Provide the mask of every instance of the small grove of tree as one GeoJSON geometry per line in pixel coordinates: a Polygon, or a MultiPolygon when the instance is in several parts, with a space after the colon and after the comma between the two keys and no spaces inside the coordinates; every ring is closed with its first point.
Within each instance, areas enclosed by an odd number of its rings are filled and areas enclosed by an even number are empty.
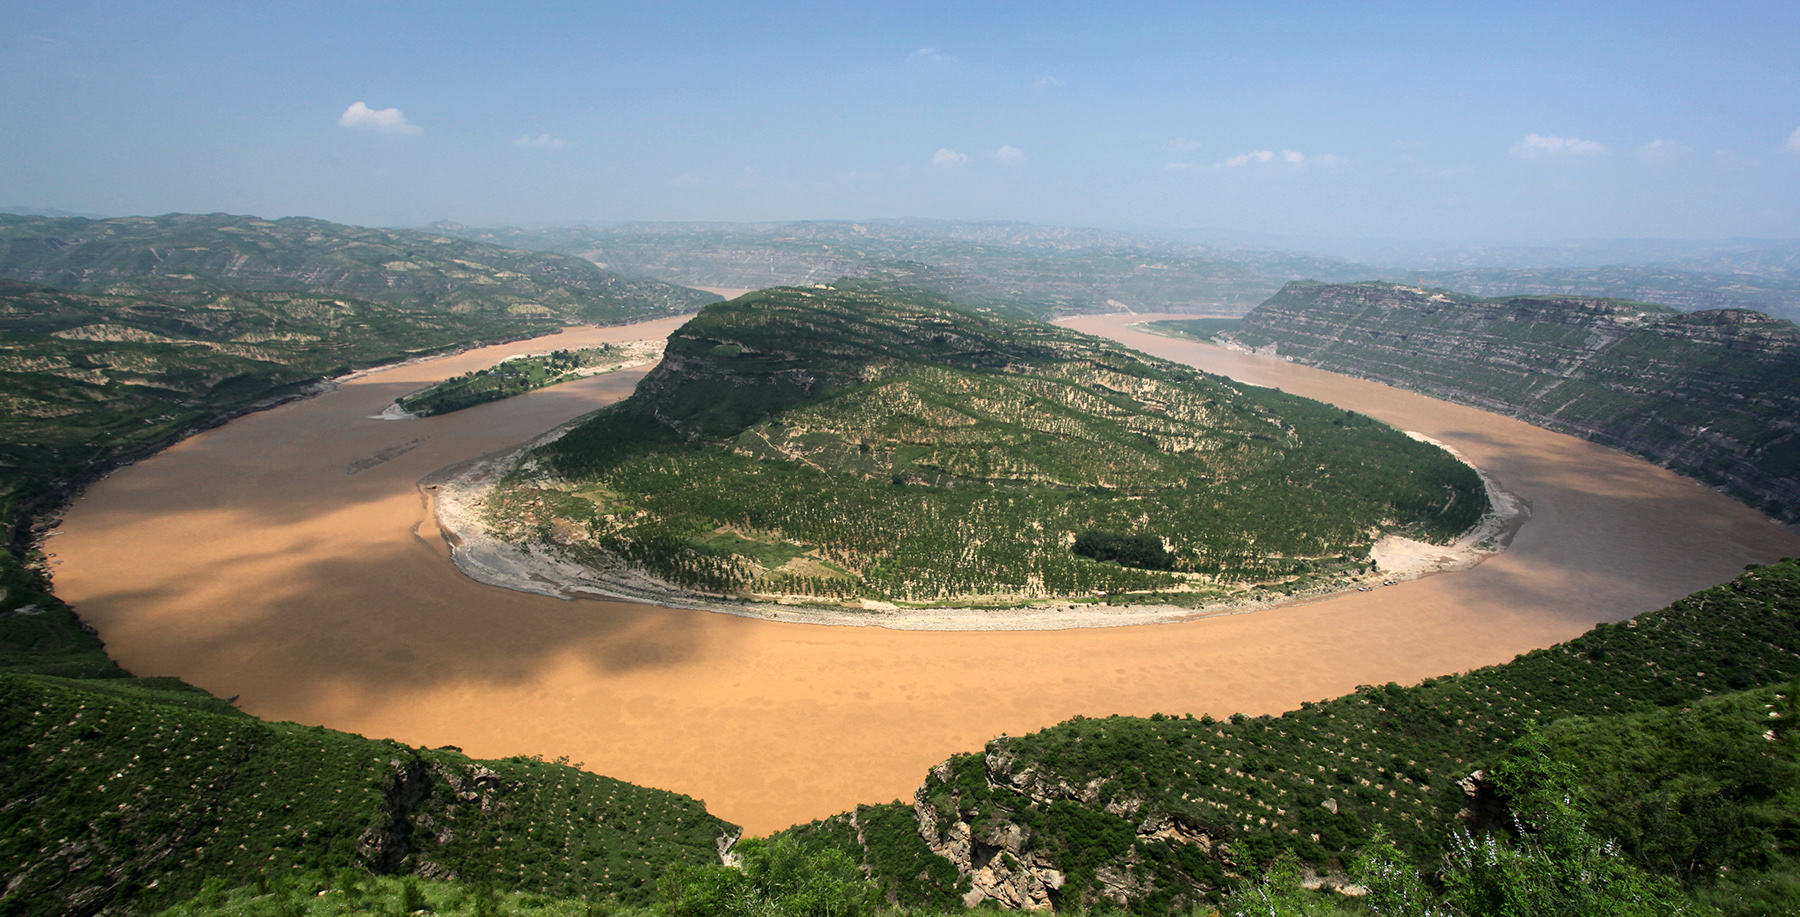
{"type": "Polygon", "coordinates": [[[1156,570],[1173,570],[1175,557],[1167,552],[1160,538],[1150,534],[1124,535],[1098,530],[1088,530],[1077,535],[1072,548],[1074,554],[1102,561],[1114,561],[1128,567],[1156,570]]]}
{"type": "Polygon", "coordinates": [[[667,917],[868,917],[874,913],[880,898],[878,889],[865,878],[859,865],[844,851],[833,847],[813,846],[785,837],[772,840],[748,839],[736,848],[743,868],[715,865],[675,867],[666,872],[656,887],[667,917]]]}
{"type": "Polygon", "coordinates": [[[1261,880],[1236,891],[1222,912],[1233,917],[1306,917],[1368,913],[1391,917],[1660,917],[1717,914],[1712,908],[1695,903],[1670,879],[1649,873],[1631,862],[1614,841],[1595,835],[1570,799],[1580,775],[1547,754],[1545,739],[1533,728],[1495,768],[1491,777],[1516,813],[1514,831],[1474,834],[1460,829],[1452,835],[1437,875],[1424,877],[1410,857],[1378,830],[1359,855],[1350,875],[1365,890],[1356,903],[1301,887],[1299,866],[1290,858],[1280,858],[1261,880]]]}

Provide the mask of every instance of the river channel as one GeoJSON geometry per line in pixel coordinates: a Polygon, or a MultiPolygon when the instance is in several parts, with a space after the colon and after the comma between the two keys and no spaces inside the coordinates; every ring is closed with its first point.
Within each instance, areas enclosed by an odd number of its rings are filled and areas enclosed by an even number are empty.
{"type": "Polygon", "coordinates": [[[473,582],[452,566],[416,485],[436,469],[513,445],[629,392],[643,371],[621,371],[432,419],[371,420],[399,395],[519,352],[668,335],[680,319],[614,329],[572,329],[548,341],[493,347],[362,375],[321,396],[242,418],[111,475],[77,501],[48,548],[58,554],[57,591],[99,629],[115,659],[138,675],[178,675],[265,719],[294,721],[427,746],[455,744],[474,756],[565,755],[593,771],[702,798],[714,813],[760,834],[869,803],[909,797],[930,766],[1002,733],[1021,734],[1080,715],[1275,713],[1372,683],[1409,682],[1499,662],[1728,579],[1749,564],[1800,554],[1800,537],[1730,499],[1643,461],[1504,417],[1274,360],[1141,334],[1125,326],[1145,316],[1098,316],[1065,324],[1246,381],[1333,402],[1448,443],[1531,504],[1532,514],[1509,551],[1470,570],[1295,606],[1173,624],[1055,631],[937,632],[775,623],[701,611],[515,593],[473,582]]]}

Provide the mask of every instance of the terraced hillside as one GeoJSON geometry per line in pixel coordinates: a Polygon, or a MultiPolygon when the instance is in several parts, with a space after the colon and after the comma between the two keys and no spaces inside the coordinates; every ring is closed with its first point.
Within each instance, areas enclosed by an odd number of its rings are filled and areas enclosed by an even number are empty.
{"type": "Polygon", "coordinates": [[[288,292],[319,298],[345,296],[409,310],[613,323],[692,311],[719,296],[664,283],[620,277],[577,257],[507,249],[484,243],[411,231],[364,228],[299,217],[271,220],[224,214],[173,214],[98,220],[0,215],[0,277],[88,292],[150,297],[173,305],[188,306],[215,299],[224,291],[288,292]]]}
{"type": "Polygon", "coordinates": [[[1493,410],[1641,456],[1719,488],[1784,521],[1800,521],[1800,327],[1744,309],[1684,313],[1641,303],[1577,297],[1521,297],[1482,299],[1383,283],[1329,284],[1295,282],[1245,317],[1231,336],[1246,346],[1269,349],[1291,360],[1493,410]]]}
{"type": "Polygon", "coordinates": [[[197,893],[208,879],[234,886],[326,867],[498,883],[510,889],[648,903],[659,875],[673,866],[713,863],[737,832],[689,797],[627,784],[559,764],[524,758],[476,762],[452,749],[427,750],[325,730],[148,701],[98,684],[39,676],[0,675],[0,911],[10,914],[150,913],[197,893]]]}
{"type": "Polygon", "coordinates": [[[1294,593],[1367,568],[1370,543],[1388,531],[1445,540],[1472,526],[1489,509],[1476,473],[1446,453],[1369,419],[1275,391],[1251,388],[1052,326],[991,311],[968,312],[926,294],[865,287],[772,289],[708,308],[670,337],[664,360],[631,397],[538,451],[489,507],[496,526],[516,540],[549,545],[597,570],[646,573],[683,588],[725,595],[799,595],[821,600],[1013,603],[1056,598],[1095,602],[1131,596],[1201,604],[1261,589],[1294,593]],[[1083,552],[1076,536],[1091,532],[1113,545],[1143,539],[1145,558],[1083,552]]]}
{"type": "Polygon", "coordinates": [[[1135,913],[1164,914],[1225,893],[1284,855],[1328,872],[1350,868],[1358,850],[1381,834],[1430,873],[1451,851],[1454,830],[1507,825],[1509,804],[1526,813],[1545,783],[1518,780],[1496,787],[1474,771],[1524,753],[1516,744],[1540,723],[1581,716],[1550,731],[1545,753],[1568,765],[1555,795],[1567,794],[1600,839],[1617,838],[1636,867],[1679,880],[1695,893],[1754,903],[1745,913],[1787,912],[1799,848],[1791,830],[1800,818],[1800,767],[1795,766],[1791,695],[1731,693],[1800,676],[1800,563],[1789,558],[1624,623],[1602,625],[1580,638],[1499,665],[1409,686],[1374,686],[1273,717],[1077,719],[1027,736],[996,738],[980,753],[955,757],[933,768],[911,803],[869,807],[791,831],[850,851],[898,901],[993,901],[1007,907],[1127,907],[1135,913]],[[1756,910],[1771,895],[1783,903],[1756,910]]]}

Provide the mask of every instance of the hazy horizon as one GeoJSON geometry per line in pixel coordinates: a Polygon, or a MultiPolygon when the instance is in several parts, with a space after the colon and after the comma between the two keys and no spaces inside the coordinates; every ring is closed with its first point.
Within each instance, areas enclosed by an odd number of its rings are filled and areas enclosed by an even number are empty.
{"type": "Polygon", "coordinates": [[[1409,4],[1331,8],[1285,2],[1244,10],[1155,2],[1101,10],[1066,4],[746,4],[717,2],[599,6],[539,2],[498,11],[471,4],[265,5],[107,3],[23,5],[2,37],[0,203],[94,213],[225,212],[417,227],[443,218],[475,226],[677,221],[759,222],[916,217],[1367,243],[1530,244],[1633,239],[1800,239],[1800,61],[1787,45],[1800,30],[1800,8],[1769,3],[1515,6],[1492,12],[1409,4]]]}

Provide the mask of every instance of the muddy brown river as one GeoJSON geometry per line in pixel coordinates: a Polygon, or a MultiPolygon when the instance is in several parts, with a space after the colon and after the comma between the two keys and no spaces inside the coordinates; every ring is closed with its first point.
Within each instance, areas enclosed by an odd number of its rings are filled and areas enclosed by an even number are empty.
{"type": "MultiPolygon", "coordinates": [[[[1296,606],[1176,624],[1041,632],[926,632],[771,623],[715,613],[514,593],[472,582],[451,565],[415,484],[438,468],[509,446],[629,392],[641,371],[601,376],[433,419],[387,422],[370,419],[401,393],[548,344],[506,345],[368,374],[319,397],[247,417],[191,439],[91,487],[54,537],[58,591],[98,628],[118,662],[140,675],[178,675],[266,719],[295,721],[428,746],[455,744],[475,756],[564,755],[601,774],[698,796],[717,814],[760,834],[869,803],[907,798],[932,764],[1001,733],[1022,734],[1081,714],[1274,713],[1371,683],[1408,682],[1503,661],[1732,577],[1746,564],[1800,554],[1800,538],[1727,497],[1641,461],[1504,417],[1282,362],[1132,332],[1127,317],[1084,317],[1067,324],[1249,382],[1326,400],[1449,443],[1530,503],[1533,513],[1508,552],[1472,570],[1296,606]]],[[[571,330],[553,340],[557,348],[668,334],[679,319],[629,328],[571,330]]]]}

